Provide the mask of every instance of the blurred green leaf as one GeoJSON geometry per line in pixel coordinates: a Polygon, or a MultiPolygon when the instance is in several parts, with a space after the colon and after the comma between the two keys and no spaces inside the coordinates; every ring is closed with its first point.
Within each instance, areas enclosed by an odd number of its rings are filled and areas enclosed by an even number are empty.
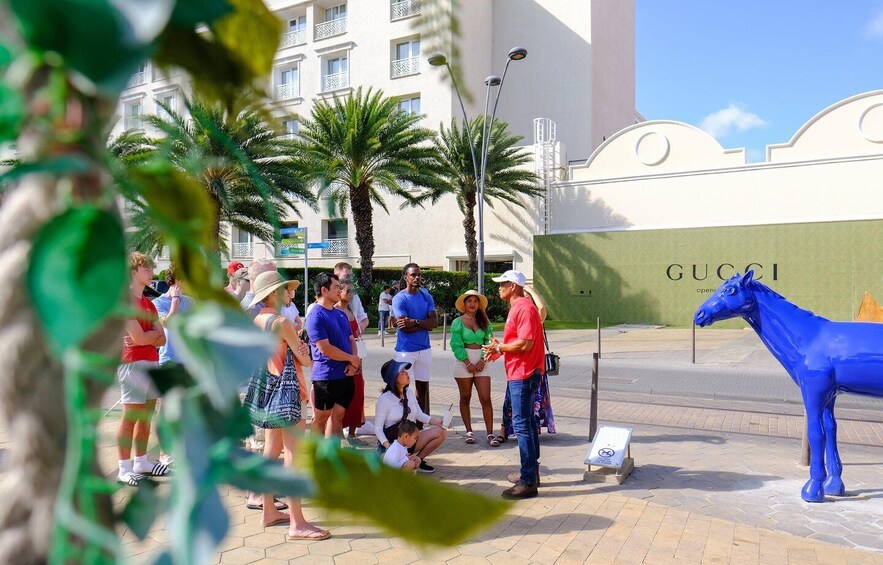
{"type": "Polygon", "coordinates": [[[122,516],[123,521],[132,531],[139,540],[143,540],[154,522],[160,510],[160,500],[156,492],[156,483],[148,480],[141,482],[123,511],[122,516]]]}
{"type": "Polygon", "coordinates": [[[269,10],[264,3],[251,0],[229,0],[235,10],[217,21],[212,28],[221,44],[238,59],[254,78],[268,75],[272,68],[273,59],[278,49],[280,37],[283,30],[282,23],[278,16],[269,10]]]}
{"type": "Polygon", "coordinates": [[[213,303],[199,305],[170,320],[170,336],[176,352],[180,354],[189,371],[199,384],[216,410],[225,411],[232,398],[236,398],[239,387],[247,380],[254,369],[264,363],[273,353],[276,341],[272,335],[262,331],[239,309],[225,308],[213,303]]]}
{"type": "Polygon", "coordinates": [[[304,439],[317,488],[316,502],[329,509],[341,510],[369,518],[392,534],[419,543],[454,545],[472,536],[475,531],[492,523],[506,512],[510,505],[506,501],[477,494],[461,488],[444,484],[380,464],[373,453],[367,455],[337,448],[333,458],[323,453],[324,443],[304,439]],[[432,526],[417,528],[414,524],[426,524],[429,518],[432,526]]]}
{"type": "Polygon", "coordinates": [[[0,70],[2,70],[9,66],[13,59],[13,54],[11,50],[6,44],[0,43],[0,70]]]}
{"type": "Polygon", "coordinates": [[[260,455],[250,454],[241,448],[237,447],[222,454],[216,458],[219,466],[224,465],[225,469],[219,478],[223,482],[234,486],[238,488],[255,492],[269,492],[297,498],[312,496],[314,490],[312,482],[306,477],[296,474],[291,468],[286,468],[277,461],[271,461],[260,455]]]}
{"type": "Polygon", "coordinates": [[[177,27],[188,28],[193,28],[199,24],[204,24],[209,25],[219,18],[232,12],[233,8],[227,0],[178,0],[175,5],[173,12],[170,19],[170,25],[177,27]]]}
{"type": "Polygon", "coordinates": [[[0,183],[5,183],[13,181],[28,174],[37,173],[46,173],[56,175],[74,173],[85,173],[89,171],[92,166],[86,158],[76,155],[62,155],[55,157],[47,157],[35,162],[16,162],[10,170],[0,176],[0,183]]]}
{"type": "Polygon", "coordinates": [[[122,89],[131,74],[148,53],[149,43],[139,43],[129,22],[106,0],[9,0],[9,5],[21,24],[22,33],[31,49],[56,52],[61,55],[66,67],[77,71],[100,87],[114,92],[122,89]]]}
{"type": "Polygon", "coordinates": [[[68,210],[45,225],[35,237],[27,275],[27,286],[35,308],[54,350],[59,354],[68,347],[81,343],[115,307],[121,299],[128,276],[122,224],[110,213],[91,206],[82,206],[68,210]]]}
{"type": "MultiPolygon", "coordinates": [[[[0,142],[12,140],[18,137],[19,132],[25,116],[25,104],[23,99],[19,93],[0,81],[0,142]]],[[[0,68],[2,68],[2,62],[0,62],[0,68]]],[[[2,53],[0,53],[0,58],[2,58],[2,53]]]]}

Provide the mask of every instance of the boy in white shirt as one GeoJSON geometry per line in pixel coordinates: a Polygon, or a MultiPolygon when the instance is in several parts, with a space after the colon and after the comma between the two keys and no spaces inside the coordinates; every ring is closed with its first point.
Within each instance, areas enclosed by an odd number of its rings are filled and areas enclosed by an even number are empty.
{"type": "Polygon", "coordinates": [[[419,457],[409,453],[409,449],[415,445],[418,437],[419,431],[415,423],[409,420],[404,420],[399,423],[397,440],[390,445],[383,457],[383,462],[390,466],[415,472],[419,466],[421,461],[419,457]]]}

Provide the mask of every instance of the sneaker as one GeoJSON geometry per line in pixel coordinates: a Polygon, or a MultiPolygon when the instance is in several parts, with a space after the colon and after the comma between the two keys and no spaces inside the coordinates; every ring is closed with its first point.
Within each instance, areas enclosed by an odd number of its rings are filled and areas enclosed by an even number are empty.
{"type": "Polygon", "coordinates": [[[424,461],[422,461],[417,470],[420,472],[425,473],[433,473],[435,472],[435,468],[424,461]]]}
{"type": "Polygon", "coordinates": [[[513,500],[531,498],[537,496],[538,490],[536,486],[531,486],[519,481],[512,487],[505,490],[502,494],[502,498],[513,500]]]}

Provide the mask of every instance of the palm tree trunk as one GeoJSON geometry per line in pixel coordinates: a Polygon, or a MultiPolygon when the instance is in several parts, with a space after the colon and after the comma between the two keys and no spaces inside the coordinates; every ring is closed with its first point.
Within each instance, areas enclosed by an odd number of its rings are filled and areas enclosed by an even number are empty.
{"type": "Polygon", "coordinates": [[[359,282],[361,287],[365,289],[370,289],[373,279],[373,256],[375,248],[373,233],[373,213],[368,188],[365,184],[350,188],[350,204],[356,231],[356,242],[359,248],[361,273],[359,282]]]}
{"type": "Polygon", "coordinates": [[[475,204],[474,198],[466,199],[465,206],[463,223],[464,229],[465,243],[468,259],[468,271],[470,280],[474,281],[477,288],[478,284],[478,269],[476,227],[474,212],[475,204]]]}

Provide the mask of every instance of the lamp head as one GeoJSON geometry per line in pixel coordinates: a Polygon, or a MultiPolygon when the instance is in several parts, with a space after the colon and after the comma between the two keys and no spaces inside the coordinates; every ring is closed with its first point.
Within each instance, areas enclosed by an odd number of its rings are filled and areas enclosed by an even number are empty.
{"type": "Polygon", "coordinates": [[[433,55],[428,58],[428,63],[432,66],[443,66],[447,64],[446,56],[438,53],[433,55]]]}
{"type": "Polygon", "coordinates": [[[485,79],[484,83],[488,86],[499,86],[501,83],[501,79],[499,76],[495,75],[490,75],[485,79]]]}
{"type": "Polygon", "coordinates": [[[527,50],[522,47],[513,47],[508,54],[508,59],[514,61],[518,61],[523,59],[527,57],[527,50]]]}

